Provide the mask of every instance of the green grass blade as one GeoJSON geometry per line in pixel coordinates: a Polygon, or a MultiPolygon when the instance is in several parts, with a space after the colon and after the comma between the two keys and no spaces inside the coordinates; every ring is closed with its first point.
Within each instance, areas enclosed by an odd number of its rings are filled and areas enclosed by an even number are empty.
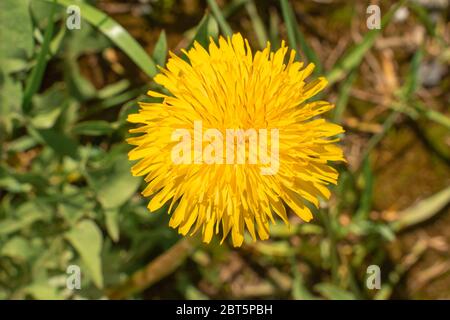
{"type": "Polygon", "coordinates": [[[430,18],[430,16],[426,9],[424,7],[417,3],[410,1],[409,3],[408,1],[408,6],[411,10],[417,17],[422,23],[425,27],[427,31],[432,37],[436,37],[436,33],[435,24],[430,18]]]}
{"type": "Polygon", "coordinates": [[[401,98],[405,101],[411,98],[418,88],[419,84],[419,71],[423,56],[423,50],[419,48],[414,55],[411,62],[410,69],[405,82],[401,90],[401,98]]]}
{"type": "Polygon", "coordinates": [[[300,47],[301,53],[305,55],[309,62],[312,62],[316,66],[315,73],[321,73],[322,67],[320,61],[318,57],[314,51],[307,43],[305,37],[299,28],[298,24],[295,17],[294,12],[292,8],[287,0],[280,0],[282,11],[283,18],[285,22],[288,36],[288,40],[290,48],[298,49],[297,44],[297,40],[300,47]]]}
{"type": "Polygon", "coordinates": [[[161,32],[154,49],[153,54],[153,59],[157,65],[162,66],[164,66],[167,56],[168,47],[166,35],[165,30],[161,31],[161,32]]]}
{"type": "MultiPolygon", "coordinates": [[[[82,13],[82,18],[84,19],[97,28],[125,53],[128,57],[140,67],[142,71],[150,77],[156,76],[157,70],[154,62],[146,52],[140,45],[121,25],[104,13],[90,5],[82,2],[77,2],[76,5],[79,6],[82,13]]],[[[67,7],[74,4],[74,2],[69,0],[57,0],[56,2],[61,5],[67,7]]],[[[51,0],[40,0],[49,2],[51,0]]]]}
{"type": "Polygon", "coordinates": [[[209,35],[210,37],[208,30],[209,19],[211,18],[208,13],[206,13],[198,25],[194,36],[191,42],[188,47],[188,49],[192,47],[195,41],[196,41],[206,48],[208,43],[209,43],[209,35]]]}
{"type": "Polygon", "coordinates": [[[382,127],[382,131],[379,132],[372,136],[367,145],[367,147],[365,151],[364,152],[362,159],[365,159],[378,144],[392,127],[397,119],[401,113],[400,111],[393,111],[387,118],[384,122],[382,127]]]}
{"type": "Polygon", "coordinates": [[[352,86],[356,78],[357,73],[356,73],[354,69],[350,74],[342,83],[340,87],[339,94],[334,111],[333,117],[333,121],[337,123],[341,123],[342,117],[344,113],[347,106],[352,86]]]}
{"type": "Polygon", "coordinates": [[[230,27],[215,0],[207,0],[209,6],[221,29],[225,36],[232,36],[232,31],[231,27],[230,27]]]}
{"type": "Polygon", "coordinates": [[[276,10],[270,10],[269,17],[269,35],[271,43],[274,49],[276,49],[279,47],[280,39],[279,28],[280,20],[278,14],[276,10]]]}
{"type": "Polygon", "coordinates": [[[295,23],[292,18],[293,17],[291,13],[292,9],[289,4],[287,0],[280,0],[281,10],[282,10],[282,14],[286,27],[287,35],[288,39],[288,43],[290,47],[297,50],[297,45],[295,31],[296,26],[295,23]]]}
{"type": "Polygon", "coordinates": [[[305,37],[301,31],[300,30],[298,26],[295,30],[297,39],[298,39],[302,52],[304,53],[309,62],[310,62],[314,63],[315,67],[315,71],[313,71],[317,74],[321,74],[323,69],[320,60],[317,55],[314,51],[307,43],[305,37]]]}
{"type": "Polygon", "coordinates": [[[338,62],[328,74],[327,77],[330,86],[331,85],[340,80],[348,73],[359,65],[367,51],[374,45],[375,41],[382,31],[391,20],[398,8],[402,7],[406,2],[406,0],[402,0],[397,3],[383,16],[380,29],[374,29],[367,32],[361,42],[351,48],[338,62]]]}
{"type": "Polygon", "coordinates": [[[257,11],[257,9],[253,0],[252,0],[248,2],[247,1],[246,8],[247,12],[251,19],[253,28],[256,34],[259,44],[260,47],[263,48],[265,47],[268,40],[268,38],[266,30],[263,22],[257,11]]]}
{"type": "Polygon", "coordinates": [[[373,196],[374,178],[371,164],[370,160],[367,156],[364,160],[362,171],[362,175],[364,179],[364,186],[361,194],[358,208],[355,215],[357,218],[367,219],[371,209],[373,200],[373,196]]]}
{"type": "Polygon", "coordinates": [[[428,119],[437,123],[445,127],[450,130],[450,118],[439,112],[431,109],[429,108],[419,101],[415,101],[414,100],[413,105],[420,115],[422,115],[428,119]]]}
{"type": "Polygon", "coordinates": [[[396,221],[392,223],[392,226],[395,231],[399,231],[404,229],[418,224],[427,220],[431,218],[441,211],[450,201],[450,187],[447,187],[439,192],[421,201],[402,211],[399,215],[400,218],[396,221]]]}
{"type": "Polygon", "coordinates": [[[38,90],[41,84],[45,69],[47,64],[47,60],[46,58],[49,51],[54,28],[54,24],[53,17],[55,10],[56,5],[55,4],[56,0],[51,1],[53,4],[50,11],[48,19],[48,24],[45,31],[44,38],[39,55],[38,56],[36,65],[33,69],[27,83],[24,95],[23,102],[22,106],[24,113],[28,113],[31,107],[31,100],[33,96],[38,90]]]}
{"type": "Polygon", "coordinates": [[[227,18],[231,16],[239,10],[243,6],[251,0],[233,0],[222,9],[222,13],[225,18],[227,18]]]}

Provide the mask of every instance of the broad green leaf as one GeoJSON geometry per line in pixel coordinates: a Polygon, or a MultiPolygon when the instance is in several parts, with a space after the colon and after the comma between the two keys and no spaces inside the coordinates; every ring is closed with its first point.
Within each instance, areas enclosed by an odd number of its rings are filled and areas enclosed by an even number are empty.
{"type": "Polygon", "coordinates": [[[48,281],[44,282],[40,281],[32,284],[25,289],[26,293],[30,294],[34,299],[41,300],[60,300],[64,298],[58,293],[58,292],[57,288],[49,283],[48,281]]]}
{"type": "Polygon", "coordinates": [[[2,0],[0,3],[0,30],[1,34],[0,49],[0,59],[1,69],[4,69],[8,70],[8,58],[15,58],[26,59],[32,56],[34,43],[33,36],[33,29],[32,22],[29,10],[29,0],[23,0],[19,1],[15,0],[2,0]]]}
{"type": "Polygon", "coordinates": [[[119,239],[119,221],[118,223],[119,217],[119,211],[116,207],[111,209],[106,209],[105,212],[106,226],[108,233],[114,242],[117,242],[119,239]]]}
{"type": "Polygon", "coordinates": [[[79,254],[89,273],[96,286],[99,288],[103,288],[103,281],[102,268],[101,253],[103,242],[103,240],[101,232],[97,225],[91,220],[83,220],[68,232],[65,235],[66,238],[79,254]]]}
{"type": "Polygon", "coordinates": [[[0,136],[3,131],[9,134],[12,132],[13,126],[12,120],[16,117],[20,116],[21,112],[21,104],[23,95],[22,84],[18,81],[16,81],[9,76],[1,72],[0,73],[0,136]]]}
{"type": "Polygon", "coordinates": [[[33,147],[37,144],[36,140],[33,137],[26,135],[11,141],[13,142],[8,143],[8,151],[13,152],[22,152],[27,150],[33,147]]]}
{"type": "Polygon", "coordinates": [[[53,129],[35,129],[31,127],[28,127],[29,132],[42,143],[49,147],[57,154],[61,156],[69,156],[73,158],[78,158],[78,146],[75,140],[61,132],[59,132],[53,129]]]}
{"type": "Polygon", "coordinates": [[[25,183],[21,183],[15,176],[15,175],[10,172],[11,171],[9,167],[5,166],[0,166],[0,188],[12,193],[18,193],[27,192],[31,190],[31,186],[29,184],[25,183]]]}
{"type": "Polygon", "coordinates": [[[36,221],[48,218],[48,209],[42,205],[34,202],[25,202],[14,210],[15,214],[15,217],[9,217],[0,221],[0,236],[10,234],[20,230],[24,230],[32,225],[36,221]]]}
{"type": "Polygon", "coordinates": [[[82,218],[87,216],[94,211],[94,209],[97,204],[94,199],[88,195],[88,190],[85,188],[80,188],[70,184],[67,184],[63,186],[62,195],[60,195],[60,199],[58,199],[57,204],[58,213],[71,225],[75,224],[82,218]]]}
{"type": "Polygon", "coordinates": [[[47,129],[53,127],[57,119],[63,110],[67,105],[68,102],[66,92],[64,87],[58,83],[53,86],[47,90],[42,94],[38,95],[34,95],[33,100],[33,107],[30,113],[31,123],[34,128],[41,129],[47,129]]]}
{"type": "Polygon", "coordinates": [[[31,245],[30,241],[20,236],[16,236],[11,239],[4,244],[1,248],[1,255],[6,256],[17,259],[24,260],[28,260],[33,254],[33,249],[31,245]]]}
{"type": "Polygon", "coordinates": [[[113,161],[111,166],[107,168],[103,168],[88,172],[88,180],[91,186],[97,194],[97,197],[103,208],[107,209],[119,207],[131,198],[140,185],[141,179],[131,176],[131,165],[125,154],[119,154],[113,161]]]}

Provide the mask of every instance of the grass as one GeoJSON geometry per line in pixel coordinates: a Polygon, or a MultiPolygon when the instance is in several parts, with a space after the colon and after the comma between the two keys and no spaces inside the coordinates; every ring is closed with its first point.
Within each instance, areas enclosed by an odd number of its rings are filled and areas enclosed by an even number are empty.
{"type": "MultiPolygon", "coordinates": [[[[37,0],[13,13],[23,22],[20,26],[12,19],[0,19],[0,28],[22,35],[1,48],[0,102],[0,270],[0,299],[23,298],[44,299],[103,298],[203,298],[383,299],[421,297],[414,289],[404,288],[418,274],[412,274],[409,282],[404,281],[414,265],[419,275],[446,258],[433,241],[420,238],[423,231],[447,243],[446,232],[450,227],[443,216],[450,200],[448,188],[448,131],[450,124],[445,97],[449,84],[442,75],[440,83],[427,84],[423,68],[429,61],[448,62],[448,50],[445,45],[445,22],[432,22],[426,7],[404,1],[383,8],[382,29],[368,31],[364,24],[365,8],[360,5],[350,8],[344,4],[308,4],[284,0],[276,1],[239,0],[222,2],[207,0],[204,7],[179,10],[171,1],[156,2],[149,12],[130,5],[141,14],[116,14],[109,4],[94,6],[85,2],[78,3],[82,13],[82,29],[65,30],[65,9],[73,2],[66,0],[37,0]],[[339,166],[340,178],[338,186],[332,188],[332,197],[307,225],[294,219],[290,230],[280,224],[272,227],[272,239],[264,242],[247,242],[241,249],[233,249],[229,243],[201,245],[196,238],[183,238],[168,226],[167,207],[149,215],[144,198],[140,196],[142,181],[130,175],[130,165],[126,155],[130,148],[125,141],[128,135],[127,115],[137,111],[137,101],[152,101],[143,94],[149,89],[157,89],[151,79],[166,62],[169,49],[179,54],[181,48],[188,48],[196,41],[205,46],[220,31],[223,36],[240,31],[249,39],[254,50],[265,47],[267,40],[276,41],[283,39],[298,52],[297,58],[316,64],[314,77],[325,74],[329,82],[328,91],[321,97],[337,104],[328,117],[346,127],[343,143],[348,162],[339,166]],[[67,291],[62,280],[69,264],[77,264],[85,271],[80,291],[67,291]],[[367,266],[381,265],[383,276],[382,290],[370,291],[365,285],[367,266]],[[427,30],[421,43],[385,45],[387,39],[405,40],[415,27],[427,30]],[[410,8],[410,15],[402,22],[395,19],[395,13],[402,5],[410,8]],[[409,251],[403,248],[409,236],[417,243],[409,251]],[[352,21],[341,21],[337,18],[349,10],[352,21]],[[423,158],[430,164],[420,168],[415,163],[423,158]],[[399,166],[398,172],[388,173],[391,166],[399,166]],[[23,26],[30,26],[30,32],[21,32],[23,26]],[[429,262],[430,251],[434,251],[433,262],[429,262]]],[[[450,293],[435,289],[431,282],[427,291],[433,297],[450,297],[450,293]]],[[[448,276],[439,273],[434,279],[448,285],[448,276]]],[[[13,0],[3,0],[0,9],[14,7],[13,0]]]]}

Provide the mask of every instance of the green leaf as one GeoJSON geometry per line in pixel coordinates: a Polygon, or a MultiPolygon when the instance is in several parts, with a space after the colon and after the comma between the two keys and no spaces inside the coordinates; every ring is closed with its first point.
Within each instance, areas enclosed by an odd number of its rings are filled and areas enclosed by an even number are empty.
{"type": "Polygon", "coordinates": [[[65,237],[79,254],[97,288],[102,288],[103,286],[102,264],[101,259],[101,253],[103,241],[102,235],[100,230],[94,222],[90,220],[84,220],[79,223],[67,233],[66,232],[65,237]]]}
{"type": "Polygon", "coordinates": [[[61,156],[68,156],[74,158],[78,158],[78,146],[75,140],[61,132],[59,132],[54,129],[35,129],[30,126],[29,125],[28,129],[30,133],[42,143],[49,147],[56,153],[61,156]]]}
{"type": "Polygon", "coordinates": [[[428,13],[426,9],[421,5],[420,4],[415,2],[409,1],[408,6],[411,10],[418,18],[425,27],[426,28],[428,33],[433,37],[437,37],[436,28],[436,23],[431,19],[432,15],[428,13]]]}
{"type": "Polygon", "coordinates": [[[113,161],[112,165],[109,167],[91,171],[88,174],[88,182],[95,191],[97,195],[97,197],[103,208],[108,209],[119,207],[131,198],[138,188],[141,181],[140,179],[131,175],[131,165],[125,154],[119,154],[113,161]]]}
{"type": "Polygon", "coordinates": [[[73,133],[79,135],[95,136],[99,136],[111,134],[114,130],[112,124],[106,121],[102,120],[89,120],[91,121],[87,121],[81,122],[75,125],[72,130],[73,133]]]}
{"type": "Polygon", "coordinates": [[[16,218],[10,217],[12,218],[3,219],[0,222],[0,236],[10,234],[15,232],[19,230],[23,230],[27,228],[37,221],[46,218],[48,213],[47,208],[38,204],[34,202],[25,202],[20,206],[14,210],[16,214],[16,218]]]}
{"type": "Polygon", "coordinates": [[[139,106],[137,102],[137,101],[141,101],[140,98],[137,98],[135,102],[135,100],[125,103],[122,107],[119,113],[118,119],[118,123],[121,125],[125,124],[127,121],[128,115],[135,113],[137,113],[139,110],[139,106]]]}
{"type": "Polygon", "coordinates": [[[315,67],[315,73],[322,73],[322,66],[318,57],[314,51],[307,43],[305,37],[301,31],[296,20],[294,11],[287,0],[280,0],[281,4],[282,12],[285,22],[288,35],[288,43],[292,49],[298,50],[297,43],[297,39],[300,44],[301,53],[305,55],[309,62],[314,63],[315,67]]]}
{"type": "Polygon", "coordinates": [[[155,45],[155,47],[153,53],[153,58],[156,64],[160,66],[164,66],[166,60],[168,48],[167,40],[165,31],[163,30],[162,30],[158,39],[155,45]]]}
{"type": "MultiPolygon", "coordinates": [[[[82,18],[84,19],[97,28],[104,34],[128,56],[133,61],[140,67],[142,71],[150,77],[156,76],[157,70],[155,64],[146,52],[132,36],[120,25],[114,20],[104,13],[90,5],[79,1],[76,6],[79,6],[82,13],[82,18]]],[[[57,0],[57,3],[67,7],[74,4],[72,0],[57,0]]],[[[40,0],[43,1],[52,1],[50,0],[40,0]]]]}
{"type": "Polygon", "coordinates": [[[423,222],[431,218],[441,211],[450,201],[450,187],[447,187],[439,192],[419,202],[404,210],[399,213],[399,219],[393,222],[392,227],[396,232],[423,222]]]}
{"type": "Polygon", "coordinates": [[[119,211],[117,208],[105,209],[106,226],[108,233],[114,242],[117,242],[119,239],[119,211]]]}
{"type": "Polygon", "coordinates": [[[447,116],[435,110],[431,109],[418,100],[414,100],[416,101],[412,101],[412,103],[416,110],[419,114],[425,117],[429,120],[433,121],[445,127],[449,130],[450,130],[450,117],[447,116]]]}
{"type": "Polygon", "coordinates": [[[54,0],[49,15],[49,21],[45,31],[44,40],[41,47],[37,60],[37,62],[30,75],[28,78],[23,100],[23,104],[22,106],[25,113],[27,113],[30,109],[30,105],[32,97],[38,90],[41,84],[44,73],[47,63],[47,56],[51,42],[51,39],[53,35],[54,24],[53,17],[55,10],[56,5],[54,0]]]}
{"type": "Polygon", "coordinates": [[[30,294],[34,299],[43,300],[62,300],[63,298],[58,292],[57,288],[56,287],[51,285],[48,281],[44,282],[43,281],[39,281],[39,282],[34,283],[25,289],[26,293],[30,294]]]}
{"type": "Polygon", "coordinates": [[[259,14],[256,6],[254,1],[252,0],[251,0],[246,3],[245,7],[247,12],[251,19],[252,25],[257,37],[259,44],[260,48],[264,48],[265,47],[268,40],[267,32],[265,28],[264,24],[259,14]]]}
{"type": "Polygon", "coordinates": [[[221,11],[225,18],[229,18],[230,17],[237,12],[246,4],[251,0],[231,0],[223,7],[221,11]]]}
{"type": "Polygon", "coordinates": [[[413,57],[410,65],[410,69],[405,82],[401,90],[402,94],[402,99],[406,100],[411,98],[418,88],[419,84],[419,75],[420,67],[423,57],[423,50],[419,48],[416,52],[413,57]]]}
{"type": "Polygon", "coordinates": [[[33,249],[29,240],[19,236],[16,236],[11,239],[5,243],[1,249],[1,255],[6,256],[17,259],[24,260],[28,260],[33,254],[33,249]]]}
{"type": "Polygon", "coordinates": [[[280,1],[282,12],[283,17],[285,22],[287,33],[289,46],[294,49],[297,49],[297,44],[296,40],[295,31],[296,26],[295,23],[293,19],[293,15],[291,14],[292,10],[288,1],[286,0],[280,0],[280,1]]]}
{"type": "Polygon", "coordinates": [[[19,1],[15,0],[2,0],[0,3],[0,28],[1,32],[0,51],[0,59],[1,69],[8,70],[9,59],[13,58],[28,59],[32,54],[34,45],[33,34],[33,29],[32,22],[29,10],[29,0],[23,0],[19,1]]]}
{"type": "Polygon", "coordinates": [[[130,80],[124,79],[114,83],[106,86],[100,90],[99,90],[97,94],[97,98],[101,100],[110,98],[115,96],[119,94],[129,88],[130,84],[130,80]]]}
{"type": "Polygon", "coordinates": [[[110,39],[100,32],[92,25],[85,21],[81,21],[81,29],[68,32],[68,36],[65,40],[67,46],[64,52],[69,59],[76,60],[80,56],[85,53],[98,53],[112,45],[110,39]]]}
{"type": "Polygon", "coordinates": [[[13,152],[23,152],[33,147],[37,144],[36,140],[32,137],[26,135],[16,139],[8,144],[8,151],[13,152]]]}
{"type": "MultiPolygon", "coordinates": [[[[188,47],[189,50],[192,46],[193,46],[195,41],[196,41],[203,46],[202,47],[206,48],[209,42],[209,38],[210,36],[208,28],[210,19],[211,20],[215,20],[212,18],[206,13],[200,21],[196,29],[194,37],[188,47]]],[[[186,59],[188,58],[186,57],[182,57],[186,59]]]]}
{"type": "Polygon", "coordinates": [[[62,192],[57,200],[57,210],[59,214],[63,217],[65,221],[71,225],[75,225],[79,220],[93,212],[95,207],[97,204],[93,198],[90,195],[87,188],[80,188],[70,184],[66,184],[63,188],[62,192]]]}
{"type": "Polygon", "coordinates": [[[355,300],[355,296],[352,293],[345,290],[335,285],[328,283],[321,283],[317,285],[316,284],[315,288],[321,295],[328,299],[333,300],[355,300]]]}
{"type": "Polygon", "coordinates": [[[334,110],[333,117],[334,122],[341,123],[342,117],[347,107],[348,102],[351,90],[357,74],[355,70],[352,70],[346,79],[345,78],[340,86],[338,98],[336,104],[336,106],[334,110]]]}
{"type": "Polygon", "coordinates": [[[280,19],[276,10],[270,10],[269,15],[269,33],[270,41],[274,48],[275,49],[279,48],[278,42],[279,44],[280,42],[280,32],[279,27],[280,23],[280,19]]]}
{"type": "Polygon", "coordinates": [[[31,190],[31,186],[29,184],[25,183],[21,183],[15,176],[12,172],[12,170],[8,167],[0,166],[0,188],[2,188],[9,192],[14,193],[18,193],[27,192],[31,190]]]}
{"type": "Polygon", "coordinates": [[[70,95],[80,101],[86,101],[93,98],[96,94],[96,90],[92,83],[82,75],[76,62],[75,58],[67,58],[64,68],[64,74],[65,82],[68,88],[70,95]]]}
{"type": "Polygon", "coordinates": [[[0,136],[3,131],[9,134],[11,133],[13,128],[13,124],[12,120],[16,117],[20,116],[21,112],[21,103],[23,95],[22,85],[19,81],[15,81],[9,76],[0,72],[0,136]]]}
{"type": "Polygon", "coordinates": [[[291,267],[293,275],[292,288],[292,295],[295,300],[311,300],[316,299],[316,297],[310,293],[306,286],[305,285],[303,276],[299,270],[297,266],[296,258],[293,255],[290,260],[291,260],[291,267]]]}
{"type": "Polygon", "coordinates": [[[227,22],[221,10],[217,4],[215,0],[207,0],[207,2],[222,31],[225,36],[229,36],[231,37],[233,32],[230,26],[227,22]]]}
{"type": "Polygon", "coordinates": [[[34,128],[41,129],[47,129],[53,127],[57,119],[63,110],[66,106],[68,102],[64,85],[56,84],[47,90],[42,94],[33,96],[33,108],[31,111],[31,123],[34,128]]]}

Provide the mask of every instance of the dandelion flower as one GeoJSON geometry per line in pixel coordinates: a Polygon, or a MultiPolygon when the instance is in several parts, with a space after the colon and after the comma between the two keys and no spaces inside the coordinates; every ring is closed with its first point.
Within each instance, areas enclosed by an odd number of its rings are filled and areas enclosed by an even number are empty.
{"type": "MultiPolygon", "coordinates": [[[[295,50],[289,52],[283,41],[277,52],[271,52],[270,43],[261,51],[252,52],[248,42],[239,34],[235,34],[230,38],[220,37],[217,44],[212,38],[207,49],[196,42],[189,51],[184,51],[186,61],[172,53],[164,69],[153,80],[166,89],[168,94],[149,91],[148,95],[157,99],[151,103],[140,103],[139,113],[129,115],[128,122],[142,124],[129,132],[141,134],[127,141],[136,147],[129,153],[129,160],[141,160],[132,167],[132,175],[143,176],[148,184],[141,194],[150,198],[148,209],[155,212],[166,204],[171,215],[169,225],[184,235],[201,232],[203,241],[209,244],[214,234],[222,233],[222,241],[231,233],[233,246],[242,246],[246,229],[254,240],[270,238],[269,224],[274,223],[277,216],[289,225],[288,209],[308,223],[313,217],[307,202],[319,207],[319,198],[328,199],[330,195],[327,185],[337,183],[338,172],[329,165],[330,161],[344,161],[342,150],[335,144],[338,140],[335,136],[343,132],[342,127],[328,122],[317,116],[333,108],[331,103],[324,101],[307,102],[327,85],[327,80],[322,77],[307,83],[306,78],[312,73],[314,66],[295,61],[295,50]],[[268,135],[277,133],[277,171],[272,174],[263,174],[262,168],[267,168],[267,162],[251,162],[252,152],[242,153],[242,149],[232,149],[233,155],[245,161],[230,163],[224,160],[230,146],[225,146],[225,152],[215,152],[216,163],[205,162],[205,153],[212,140],[197,136],[187,152],[188,162],[178,163],[173,162],[173,150],[180,142],[173,137],[175,129],[183,129],[195,136],[195,126],[200,120],[203,126],[202,131],[213,128],[225,137],[227,129],[265,129],[268,135]]],[[[268,150],[276,145],[272,139],[260,136],[259,141],[265,140],[268,150]]],[[[249,148],[250,139],[242,144],[249,148]]],[[[226,143],[219,139],[218,143],[226,143]]]]}

